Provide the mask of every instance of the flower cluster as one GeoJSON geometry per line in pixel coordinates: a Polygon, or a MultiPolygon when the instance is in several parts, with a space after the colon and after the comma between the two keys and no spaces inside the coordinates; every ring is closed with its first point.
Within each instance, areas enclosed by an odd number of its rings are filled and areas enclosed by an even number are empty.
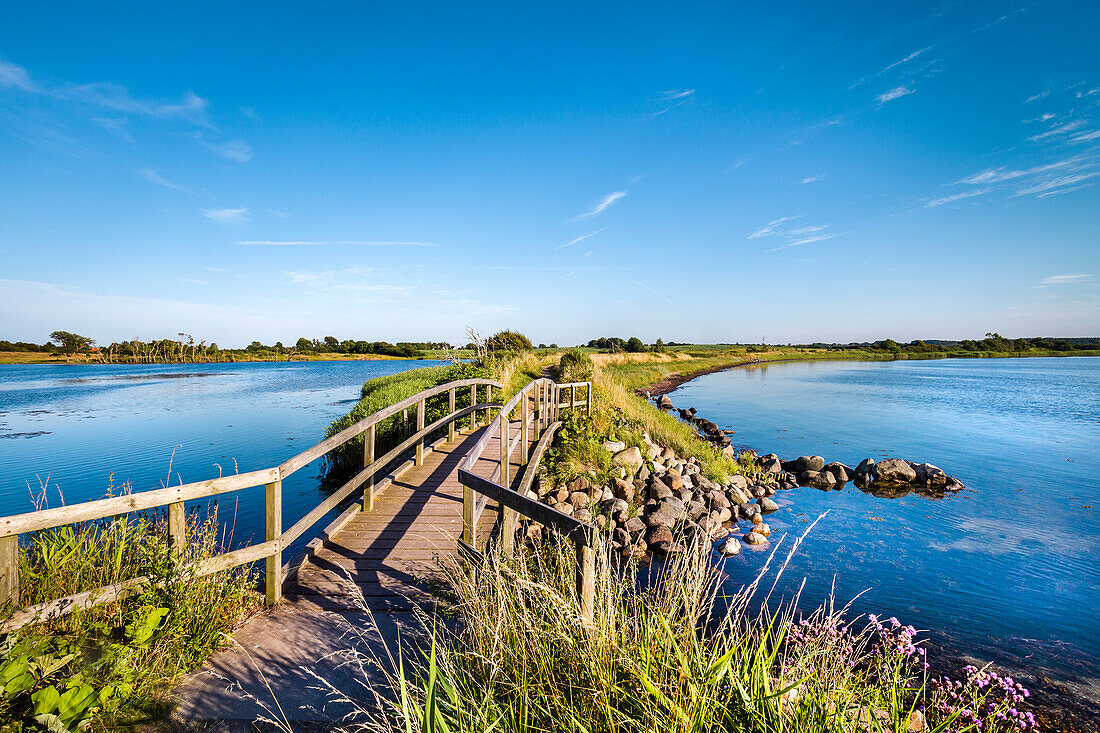
{"type": "Polygon", "coordinates": [[[1003,676],[986,668],[981,669],[968,664],[965,668],[965,679],[953,680],[946,676],[933,680],[934,698],[938,711],[947,715],[957,713],[959,723],[984,731],[1021,730],[1037,730],[1037,722],[1033,712],[1018,709],[1020,705],[1030,696],[1030,691],[1010,676],[1003,676]]]}

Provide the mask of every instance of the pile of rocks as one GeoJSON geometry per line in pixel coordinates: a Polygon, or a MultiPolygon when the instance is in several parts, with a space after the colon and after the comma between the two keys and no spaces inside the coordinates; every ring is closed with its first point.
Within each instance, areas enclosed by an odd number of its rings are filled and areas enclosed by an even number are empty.
{"type": "MultiPolygon", "coordinates": [[[[700,436],[722,449],[728,449],[732,451],[730,438],[726,432],[715,423],[707,419],[697,416],[695,408],[677,409],[679,416],[683,421],[693,425],[699,430],[700,436]]],[[[668,412],[674,409],[670,398],[666,395],[662,395],[655,399],[657,408],[663,412],[668,412]]]]}
{"type": "MultiPolygon", "coordinates": [[[[685,551],[689,539],[724,540],[719,551],[730,556],[741,551],[739,521],[748,523],[742,539],[749,545],[766,544],[771,531],[762,516],[779,509],[772,497],[780,486],[774,477],[761,473],[756,479],[736,474],[722,485],[704,476],[696,458],[680,459],[671,449],[659,446],[644,435],[644,449],[614,441],[605,442],[602,448],[612,454],[612,462],[618,474],[607,486],[596,485],[591,477],[577,476],[566,486],[556,488],[541,480],[537,492],[540,499],[557,510],[596,525],[609,533],[611,550],[623,557],[641,558],[653,553],[664,555],[685,551]]],[[[528,529],[528,539],[537,540],[528,529]]]]}
{"type": "MultiPolygon", "coordinates": [[[[963,489],[964,485],[957,479],[948,475],[941,469],[929,463],[913,463],[902,459],[892,458],[876,462],[868,457],[854,469],[842,463],[836,462],[826,463],[824,458],[817,456],[803,456],[790,461],[782,461],[775,453],[756,458],[756,464],[761,471],[778,474],[787,473],[797,479],[797,485],[808,486],[824,490],[840,489],[849,481],[865,492],[887,497],[900,496],[913,492],[941,497],[945,492],[963,489]]],[[[791,479],[782,482],[785,487],[790,486],[791,479]]]]}

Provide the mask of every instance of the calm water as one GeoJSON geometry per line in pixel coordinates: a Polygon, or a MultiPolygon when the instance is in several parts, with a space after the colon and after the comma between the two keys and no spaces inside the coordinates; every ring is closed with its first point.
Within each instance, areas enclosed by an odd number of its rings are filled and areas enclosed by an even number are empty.
{"type": "MultiPolygon", "coordinates": [[[[104,497],[111,479],[116,487],[128,481],[136,492],[274,466],[320,441],[328,424],[352,408],[363,382],[371,378],[435,364],[427,361],[351,361],[138,366],[54,365],[0,366],[0,516],[32,510],[31,497],[47,484],[49,505],[59,505],[59,492],[68,504],[104,497]]],[[[264,487],[220,496],[219,516],[234,526],[233,545],[264,536],[264,487]]],[[[284,521],[286,528],[313,508],[322,497],[317,464],[311,464],[284,481],[284,521]]]]}
{"type": "MultiPolygon", "coordinates": [[[[898,457],[934,463],[969,486],[954,498],[931,500],[914,495],[900,499],[878,499],[850,486],[828,493],[805,487],[776,495],[782,507],[768,521],[789,543],[823,512],[830,510],[812,531],[779,586],[788,595],[806,578],[801,605],[814,606],[827,597],[834,581],[837,600],[854,599],[855,611],[884,613],[928,630],[951,648],[1013,668],[1047,673],[1079,695],[1100,701],[1100,376],[1100,358],[1020,359],[775,364],[712,374],[687,383],[670,396],[677,407],[695,406],[700,414],[735,432],[733,443],[787,458],[810,454],[855,465],[864,458],[898,457]]],[[[726,562],[734,583],[754,575],[764,556],[750,550],[726,562]]]]}

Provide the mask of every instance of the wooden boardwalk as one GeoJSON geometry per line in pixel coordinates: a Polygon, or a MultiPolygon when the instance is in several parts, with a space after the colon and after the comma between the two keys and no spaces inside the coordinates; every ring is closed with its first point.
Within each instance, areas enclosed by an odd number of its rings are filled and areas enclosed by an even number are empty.
{"type": "MultiPolygon", "coordinates": [[[[455,556],[462,531],[462,487],[457,478],[457,465],[483,434],[485,426],[458,438],[454,443],[443,443],[425,454],[424,464],[408,469],[375,499],[373,511],[357,513],[327,541],[284,585],[284,601],[295,610],[355,611],[365,604],[369,610],[404,611],[433,602],[429,587],[440,580],[440,560],[455,556]]],[[[499,441],[492,440],[476,463],[475,472],[488,478],[498,466],[499,441]]],[[[478,526],[479,550],[492,530],[499,514],[494,504],[487,505],[478,526]]],[[[513,477],[522,472],[521,466],[512,460],[513,477]]],[[[511,435],[519,434],[519,421],[512,421],[511,435]]]]}

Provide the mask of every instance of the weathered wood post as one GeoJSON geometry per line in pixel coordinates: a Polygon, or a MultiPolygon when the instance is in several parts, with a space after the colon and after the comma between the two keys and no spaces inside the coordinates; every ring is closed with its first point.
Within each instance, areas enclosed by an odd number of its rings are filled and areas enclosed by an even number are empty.
{"type": "Polygon", "coordinates": [[[520,403],[520,462],[525,466],[528,462],[529,438],[529,422],[530,418],[529,411],[529,404],[530,394],[524,393],[520,403]]]}
{"type": "MultiPolygon", "coordinates": [[[[451,415],[456,411],[456,390],[453,386],[449,391],[449,407],[448,414],[451,415]]],[[[452,419],[448,424],[448,443],[453,443],[456,438],[456,420],[452,419]]]]}
{"type": "MultiPolygon", "coordinates": [[[[371,424],[364,432],[364,456],[363,461],[364,469],[370,466],[375,461],[376,439],[375,441],[376,429],[375,424],[371,424]]],[[[365,484],[362,507],[364,512],[368,512],[373,511],[375,498],[374,489],[375,482],[373,472],[372,475],[366,479],[365,484]]]]}
{"type": "Polygon", "coordinates": [[[584,543],[584,537],[578,537],[575,541],[576,554],[577,558],[576,585],[577,598],[582,618],[589,623],[593,622],[595,595],[595,550],[584,543]]]}
{"type": "MultiPolygon", "coordinates": [[[[266,540],[278,540],[282,532],[281,479],[266,485],[266,540]]],[[[278,603],[282,597],[282,550],[277,550],[266,558],[265,564],[266,596],[266,604],[271,605],[278,603]]]]}
{"type": "Polygon", "coordinates": [[[169,540],[172,550],[173,556],[178,559],[181,557],[186,546],[186,521],[184,503],[181,501],[172,503],[168,507],[168,530],[169,540]]]}
{"type": "Polygon", "coordinates": [[[592,382],[588,381],[586,389],[586,414],[590,416],[592,408],[593,397],[592,392],[592,382]]]}
{"type": "Polygon", "coordinates": [[[11,601],[15,607],[19,607],[19,540],[18,535],[9,535],[0,538],[0,605],[11,601]]]}
{"type": "Polygon", "coordinates": [[[400,432],[400,436],[402,439],[406,438],[411,434],[408,413],[408,409],[406,408],[402,410],[402,427],[400,432]]]}
{"type": "Polygon", "coordinates": [[[463,520],[462,541],[471,547],[476,547],[476,528],[474,519],[475,509],[476,495],[472,487],[463,484],[462,489],[463,501],[462,514],[463,520]]]}
{"type": "MultiPolygon", "coordinates": [[[[425,416],[426,400],[422,398],[418,403],[417,408],[416,431],[418,433],[425,428],[425,416]]],[[[423,465],[424,461],[424,438],[420,437],[417,441],[415,447],[415,458],[414,465],[419,466],[423,465]]]]}
{"type": "MultiPolygon", "coordinates": [[[[478,419],[477,410],[471,411],[470,426],[471,432],[478,426],[478,419]]],[[[473,384],[471,387],[471,407],[477,404],[477,385],[473,384]]]]}
{"type": "Polygon", "coordinates": [[[571,413],[576,407],[576,384],[571,384],[569,388],[570,392],[569,404],[571,413]]]}
{"type": "MultiPolygon", "coordinates": [[[[502,409],[498,416],[499,421],[500,469],[499,484],[507,489],[511,487],[511,471],[510,460],[508,451],[510,434],[510,423],[508,415],[502,409]]],[[[506,557],[510,557],[513,552],[516,521],[516,511],[506,506],[501,506],[502,531],[501,535],[502,543],[502,551],[506,557]]]]}

